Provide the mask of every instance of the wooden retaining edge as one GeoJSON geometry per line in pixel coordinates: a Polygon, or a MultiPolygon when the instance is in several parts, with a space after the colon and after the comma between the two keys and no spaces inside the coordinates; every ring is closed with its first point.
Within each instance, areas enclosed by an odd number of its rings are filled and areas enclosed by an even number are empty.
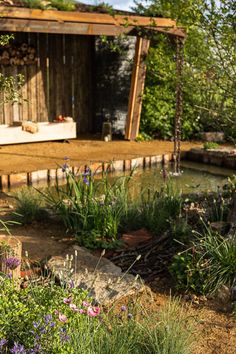
{"type": "MultiPolygon", "coordinates": [[[[38,184],[39,182],[43,182],[48,183],[54,180],[61,180],[65,179],[65,173],[61,167],[56,169],[47,169],[28,172],[17,173],[1,175],[0,178],[0,191],[9,191],[10,188],[20,187],[34,185],[38,184]]],[[[125,160],[117,160],[109,162],[95,162],[88,165],[93,173],[99,174],[103,172],[122,172],[129,171],[135,168],[149,168],[158,164],[166,164],[173,160],[173,154],[163,154],[161,155],[139,157],[131,159],[125,160]]],[[[81,165],[80,167],[76,166],[70,167],[71,171],[76,174],[83,172],[86,165],[81,165]]]]}

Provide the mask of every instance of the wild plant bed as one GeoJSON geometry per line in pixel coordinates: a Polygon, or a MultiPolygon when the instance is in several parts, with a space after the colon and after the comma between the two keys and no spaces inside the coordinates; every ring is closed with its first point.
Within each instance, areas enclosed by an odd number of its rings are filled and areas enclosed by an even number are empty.
{"type": "MultiPolygon", "coordinates": [[[[111,259],[125,270],[142,277],[152,290],[147,290],[142,294],[137,294],[109,307],[94,303],[93,299],[83,290],[62,283],[57,285],[51,277],[47,282],[36,283],[25,280],[20,291],[14,288],[11,279],[2,278],[1,288],[2,310],[0,306],[2,324],[0,338],[3,352],[21,353],[73,353],[77,352],[88,353],[211,353],[217,350],[222,353],[234,353],[235,316],[230,297],[230,290],[235,284],[236,264],[236,249],[234,231],[220,228],[230,216],[229,211],[234,209],[231,198],[235,185],[233,179],[223,191],[219,189],[217,193],[185,196],[173,189],[166,176],[160,191],[143,191],[138,199],[133,200],[128,191],[128,185],[133,176],[123,177],[110,183],[106,175],[98,182],[88,168],[73,176],[66,161],[64,167],[67,174],[67,183],[65,187],[56,186],[54,192],[46,191],[35,194],[24,191],[18,192],[16,204],[17,221],[26,224],[22,226],[10,226],[13,234],[37,229],[34,241],[47,244],[52,229],[55,238],[55,223],[63,238],[67,229],[68,235],[81,245],[91,249],[102,248],[112,249],[111,259]],[[154,236],[150,242],[134,248],[124,248],[121,242],[122,233],[141,228],[145,228],[154,236]],[[183,296],[182,303],[169,298],[169,290],[183,296]],[[195,347],[192,347],[191,339],[195,340],[195,347]],[[161,307],[170,300],[168,307],[161,307]],[[227,291],[223,294],[222,288],[227,291]]],[[[49,252],[60,243],[53,238],[49,252]]]]}

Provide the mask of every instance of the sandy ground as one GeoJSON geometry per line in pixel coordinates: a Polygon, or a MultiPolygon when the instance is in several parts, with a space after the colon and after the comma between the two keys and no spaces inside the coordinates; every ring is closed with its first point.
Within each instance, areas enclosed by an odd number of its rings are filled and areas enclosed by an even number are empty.
{"type": "MultiPolygon", "coordinates": [[[[84,164],[90,164],[94,162],[128,159],[138,157],[155,155],[173,152],[173,142],[165,141],[138,142],[120,141],[105,142],[100,140],[77,140],[72,140],[68,143],[64,142],[46,142],[27,144],[9,145],[0,147],[0,175],[23,172],[27,172],[46,169],[55,168],[62,164],[64,157],[69,157],[72,165],[78,166],[84,164]]],[[[202,146],[202,143],[188,142],[182,142],[182,152],[198,146],[202,146]]]]}

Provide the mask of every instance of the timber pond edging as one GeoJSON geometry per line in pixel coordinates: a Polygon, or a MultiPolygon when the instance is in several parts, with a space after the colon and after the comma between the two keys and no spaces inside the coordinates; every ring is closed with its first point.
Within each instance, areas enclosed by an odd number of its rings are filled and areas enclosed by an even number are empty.
{"type": "MultiPolygon", "coordinates": [[[[93,162],[85,164],[79,166],[75,166],[69,167],[73,173],[77,173],[84,170],[85,166],[89,166],[92,172],[97,174],[101,173],[105,171],[112,172],[123,172],[132,170],[134,168],[149,168],[158,164],[165,164],[173,160],[173,153],[164,154],[149,156],[139,157],[131,159],[123,160],[118,160],[106,162],[104,161],[93,162]]],[[[65,179],[65,172],[63,172],[63,168],[61,167],[54,169],[48,169],[26,172],[8,174],[4,174],[0,176],[0,191],[8,191],[10,188],[26,186],[30,186],[36,184],[40,182],[50,182],[54,180],[61,180],[65,179]]]]}

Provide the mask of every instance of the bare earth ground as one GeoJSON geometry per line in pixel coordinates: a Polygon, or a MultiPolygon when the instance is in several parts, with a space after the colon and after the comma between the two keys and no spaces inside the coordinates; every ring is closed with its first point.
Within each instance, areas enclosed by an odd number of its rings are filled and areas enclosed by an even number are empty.
{"type": "MultiPolygon", "coordinates": [[[[73,164],[82,164],[97,161],[109,161],[113,159],[119,160],[148,155],[154,155],[172,152],[173,148],[173,143],[169,142],[159,142],[159,141],[139,143],[134,142],[116,141],[106,143],[99,141],[74,140],[70,144],[54,142],[35,144],[24,144],[12,146],[4,146],[0,148],[0,174],[31,171],[40,169],[53,168],[63,160],[64,156],[68,156],[72,160],[73,164]]],[[[222,312],[223,306],[215,303],[210,299],[206,303],[197,305],[190,305],[189,314],[196,320],[194,336],[196,340],[196,346],[193,350],[192,354],[234,354],[236,351],[236,319],[232,314],[222,312]]],[[[26,226],[16,226],[12,228],[12,234],[18,237],[23,244],[23,254],[27,250],[31,259],[37,260],[55,255],[65,254],[67,248],[73,244],[73,239],[66,234],[65,229],[59,224],[53,221],[45,223],[36,223],[26,226]]],[[[168,301],[169,297],[168,290],[162,288],[157,279],[150,293],[144,293],[141,297],[141,302],[154,311],[158,311],[162,305],[168,301]]],[[[0,193],[0,211],[3,210],[3,213],[10,212],[12,207],[13,202],[12,198],[8,198],[4,193],[0,193]]],[[[182,150],[202,145],[197,143],[182,143],[182,150]]]]}
{"type": "MultiPolygon", "coordinates": [[[[72,140],[68,143],[64,142],[46,142],[27,144],[0,146],[0,175],[13,173],[26,172],[45,169],[56,168],[62,164],[64,157],[69,157],[71,161],[71,165],[78,166],[95,162],[128,159],[138,157],[155,155],[173,152],[173,142],[167,141],[136,142],[122,141],[116,141],[106,142],[99,140],[77,140],[72,140]]],[[[202,146],[202,143],[188,142],[182,142],[182,150],[185,151],[195,147],[202,146]]]]}

